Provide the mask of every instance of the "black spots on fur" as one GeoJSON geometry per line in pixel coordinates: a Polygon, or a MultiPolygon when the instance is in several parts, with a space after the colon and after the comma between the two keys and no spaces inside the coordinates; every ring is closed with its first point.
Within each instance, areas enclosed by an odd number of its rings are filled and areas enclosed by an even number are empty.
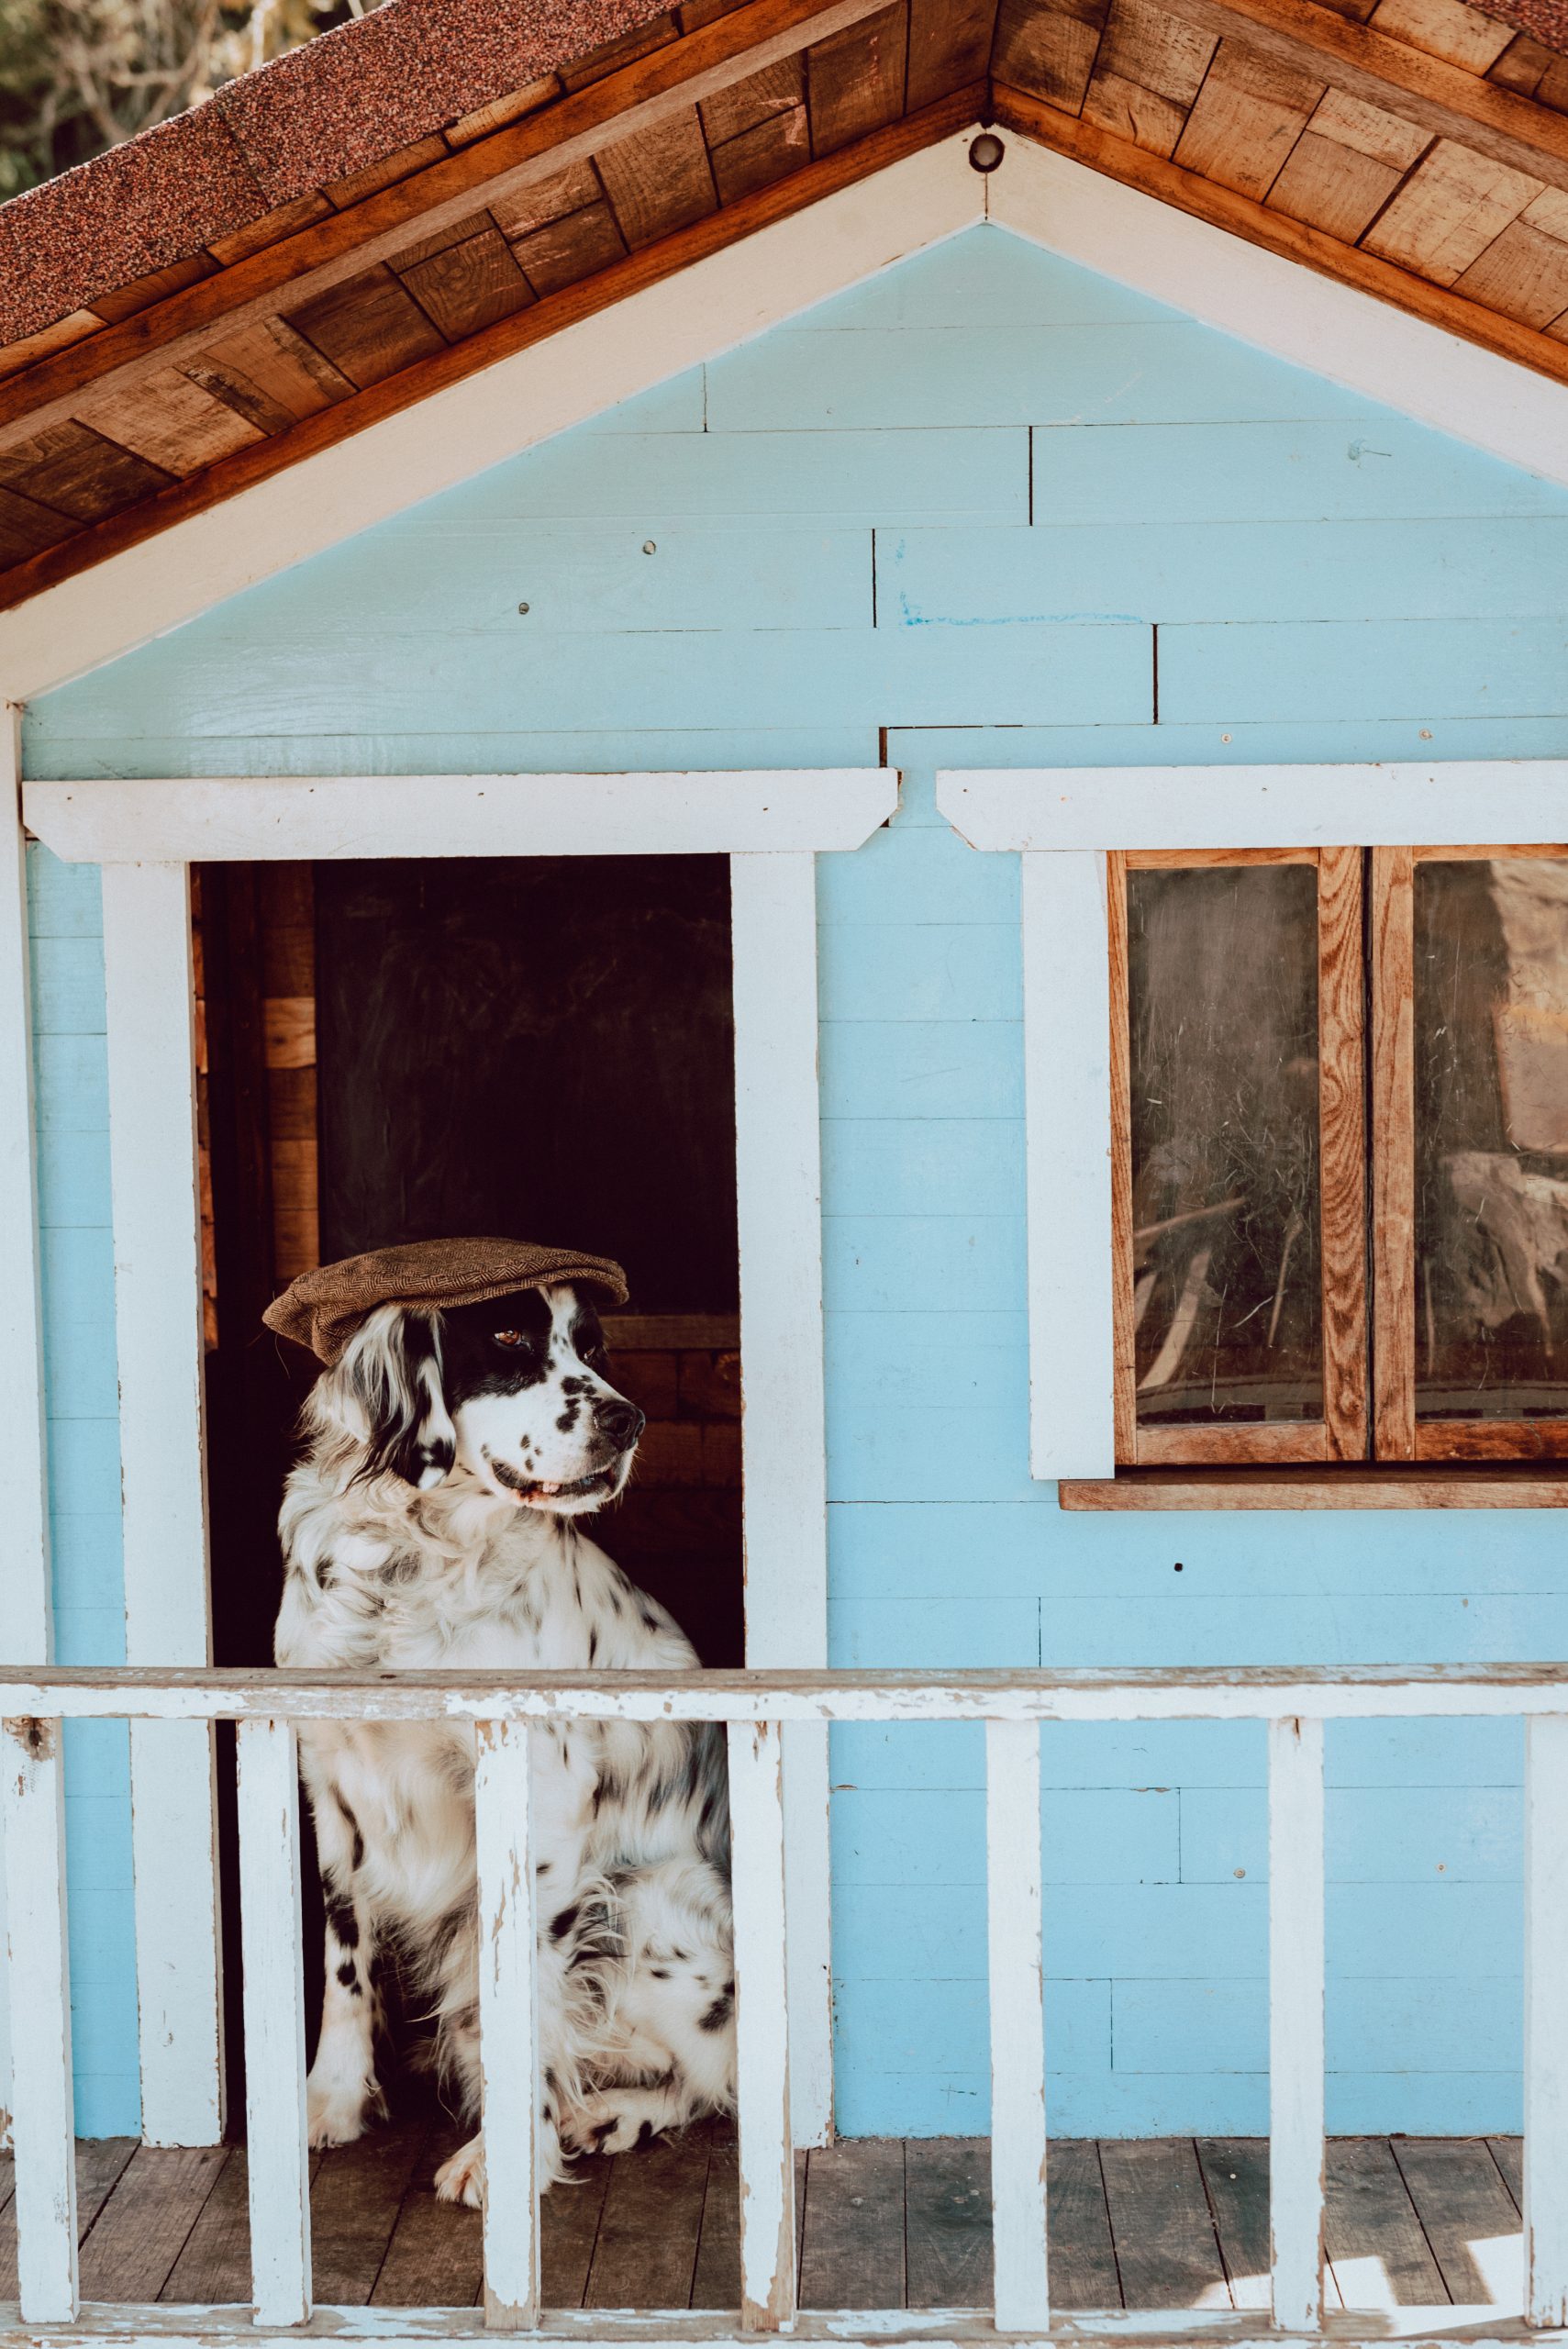
{"type": "Polygon", "coordinates": [[[624,1603],[619,1590],[613,1582],[608,1590],[608,1597],[612,1611],[618,1617],[625,1612],[624,1603]]]}
{"type": "Polygon", "coordinates": [[[576,1923],[580,1914],[580,1904],[573,1903],[560,1911],[551,1919],[549,1930],[552,1940],[559,1943],[569,1933],[576,1923]]]}
{"type": "Polygon", "coordinates": [[[576,1428],[580,1408],[579,1404],[574,1400],[568,1403],[564,1410],[557,1419],[555,1423],[558,1431],[563,1433],[570,1433],[576,1428]]]}
{"type": "Polygon", "coordinates": [[[653,2134],[653,2125],[651,2120],[645,2119],[640,2125],[636,2142],[636,2147],[639,2149],[645,2146],[651,2141],[653,2134]]]}
{"type": "Polygon", "coordinates": [[[591,2132],[591,2141],[596,2148],[602,2147],[606,2141],[614,2132],[618,2124],[618,2118],[613,2116],[594,2128],[591,2132]]]}
{"type": "Polygon", "coordinates": [[[463,1403],[484,1396],[519,1394],[541,1385],[550,1374],[550,1306],[541,1291],[531,1288],[475,1305],[449,1309],[443,1318],[444,1390],[449,1409],[455,1413],[463,1403]]]}
{"type": "Polygon", "coordinates": [[[546,2065],[543,2074],[544,2083],[551,2097],[559,2095],[559,2076],[551,2066],[546,2065]]]}
{"type": "Polygon", "coordinates": [[[550,2124],[553,2120],[554,2116],[551,2104],[547,2100],[541,2106],[541,2118],[546,2124],[550,2124]]]}
{"type": "Polygon", "coordinates": [[[664,1980],[671,1978],[671,1969],[663,1966],[654,1966],[648,1969],[651,1978],[664,1980]]]}
{"type": "Polygon", "coordinates": [[[596,1630],[590,1626],[588,1636],[587,1659],[589,1667],[593,1668],[596,1660],[598,1649],[598,1639],[596,1630]]]}
{"type": "Polygon", "coordinates": [[[316,1564],[316,1580],[318,1587],[324,1594],[332,1587],[334,1580],[333,1562],[329,1554],[324,1554],[316,1564]]]}
{"type": "Polygon", "coordinates": [[[698,2029],[708,2033],[715,2033],[726,2028],[733,2012],[733,1988],[717,1996],[697,2019],[698,2029]]]}
{"type": "Polygon", "coordinates": [[[357,1872],[363,1865],[365,1851],[363,1838],[354,1813],[338,1790],[334,1788],[334,1800],[351,1838],[351,1868],[357,1872]]]}
{"type": "Polygon", "coordinates": [[[541,1861],[536,1865],[536,1876],[541,1877],[550,1873],[552,1864],[548,1861],[541,1861]]]}
{"type": "Polygon", "coordinates": [[[360,1995],[357,1968],[353,1959],[345,1959],[336,1969],[338,1983],[353,1991],[355,1995],[360,1995]]]}
{"type": "Polygon", "coordinates": [[[339,1944],[346,1951],[357,1947],[360,1938],[359,1926],[352,1901],[328,1880],[324,1885],[324,1902],[327,1924],[339,1944]]]}
{"type": "Polygon", "coordinates": [[[660,1628],[659,1620],[651,1608],[645,1605],[639,1605],[639,1620],[643,1627],[650,1631],[657,1631],[660,1628]]]}

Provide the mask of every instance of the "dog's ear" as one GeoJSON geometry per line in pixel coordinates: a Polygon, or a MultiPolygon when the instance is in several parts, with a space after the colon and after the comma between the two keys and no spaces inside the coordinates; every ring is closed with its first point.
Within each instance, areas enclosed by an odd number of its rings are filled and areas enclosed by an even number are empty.
{"type": "Polygon", "coordinates": [[[335,1385],[338,1413],[365,1447],[367,1457],[360,1475],[366,1477],[391,1473],[421,1488],[439,1485],[450,1472],[455,1458],[456,1434],[443,1395],[439,1313],[397,1306],[378,1307],[355,1333],[329,1378],[335,1385]]]}

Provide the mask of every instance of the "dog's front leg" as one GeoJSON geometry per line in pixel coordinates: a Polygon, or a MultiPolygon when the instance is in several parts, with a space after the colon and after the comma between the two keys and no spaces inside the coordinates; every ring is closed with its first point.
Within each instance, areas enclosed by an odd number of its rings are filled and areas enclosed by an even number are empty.
{"type": "Polygon", "coordinates": [[[347,2144],[361,2135],[369,2119],[381,2116],[385,2107],[374,2068],[375,1997],[373,1977],[374,1951],[373,1917],[368,1905],[352,1893],[352,1866],[341,1871],[339,1864],[349,1853],[328,1858],[323,1842],[323,1887],[326,1909],[324,2000],[317,2047],[307,2082],[308,2135],[311,2145],[347,2144]]]}

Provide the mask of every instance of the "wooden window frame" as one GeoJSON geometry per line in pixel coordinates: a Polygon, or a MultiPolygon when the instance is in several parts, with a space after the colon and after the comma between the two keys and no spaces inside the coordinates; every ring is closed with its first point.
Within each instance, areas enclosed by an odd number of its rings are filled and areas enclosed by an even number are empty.
{"type": "MultiPolygon", "coordinates": [[[[1369,1046],[1373,1123],[1387,1117],[1412,1068],[1408,976],[1396,977],[1400,859],[1500,853],[1474,847],[1477,808],[1507,852],[1562,853],[1568,761],[1417,764],[940,770],[938,808],[973,848],[1021,853],[1023,940],[1031,1475],[1061,1485],[1063,1506],[1083,1508],[1568,1506],[1568,1487],[1538,1464],[1418,1434],[1407,1455],[1369,1460],[1347,1395],[1334,1407],[1335,1451],[1309,1463],[1229,1453],[1176,1466],[1128,1444],[1134,1407],[1129,1366],[1131,1231],[1113,1206],[1128,1152],[1126,1019],[1110,1017],[1110,973],[1125,966],[1125,940],[1118,950],[1116,877],[1132,862],[1234,863],[1263,854],[1373,853],[1371,914],[1374,972],[1369,1046]],[[1106,996],[1083,983],[1086,969],[1107,972],[1106,996]]],[[[1373,1201],[1373,1336],[1388,1346],[1400,1293],[1386,1275],[1402,1211],[1386,1150],[1379,1154],[1373,1201]]],[[[1348,1358],[1351,1328],[1365,1312],[1364,1275],[1346,1294],[1334,1357],[1348,1358]]],[[[1395,1401],[1390,1378],[1378,1375],[1370,1411],[1380,1431],[1395,1401]]],[[[1348,1104],[1335,1126],[1335,1147],[1344,1148],[1352,1129],[1348,1104]]],[[[1358,997],[1363,985],[1359,937],[1352,968],[1358,997]]],[[[1326,1398],[1330,1339],[1325,1323],[1326,1398]]]]}
{"type": "Polygon", "coordinates": [[[1106,858],[1112,1082],[1112,1237],[1115,1330],[1115,1445],[1118,1467],[1275,1465],[1365,1460],[1368,1426],[1365,1254],[1364,988],[1362,975],[1362,852],[1337,846],[1307,849],[1111,851],[1106,858]],[[1126,878],[1132,870],[1240,868],[1284,864],[1312,867],[1317,874],[1320,1292],[1323,1414],[1318,1420],[1139,1425],[1137,1405],[1129,963],[1126,878]]]}
{"type": "MultiPolygon", "coordinates": [[[[730,860],[741,1349],[749,1407],[742,1423],[747,1665],[815,1668],[827,1664],[827,1494],[821,1259],[816,852],[856,849],[896,810],[896,770],[847,769],[596,774],[98,779],[21,784],[22,822],[58,856],[103,867],[128,1663],[204,1667],[211,1659],[203,1422],[203,1335],[189,877],[192,863],[355,857],[722,854],[730,860]]],[[[214,1765],[209,1724],[162,1720],[132,1723],[131,1799],[144,2139],[192,2146],[219,2141],[224,2122],[214,1765]]],[[[832,2124],[827,1732],[805,1724],[788,1732],[785,1753],[794,2125],[798,2143],[824,2143],[832,2124]]],[[[18,828],[5,950],[10,974],[0,1047],[15,1062],[30,1032],[18,828]]],[[[17,1202],[33,1138],[29,1115],[13,1187],[17,1202]]],[[[38,1468],[15,1506],[43,1500],[38,1468]]],[[[46,1561],[41,1529],[28,1545],[46,1561]]]]}

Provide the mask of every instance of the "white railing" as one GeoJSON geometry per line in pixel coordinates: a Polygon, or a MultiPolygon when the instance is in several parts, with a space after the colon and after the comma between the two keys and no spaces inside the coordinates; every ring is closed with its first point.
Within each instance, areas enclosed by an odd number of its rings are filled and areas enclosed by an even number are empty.
{"type": "MultiPolygon", "coordinates": [[[[0,2349],[38,2342],[37,2326],[71,2327],[70,2343],[171,2341],[223,2349],[269,2328],[448,2343],[481,2340],[472,2310],[311,2310],[295,1722],[451,1718],[476,1723],[483,2099],[487,2158],[484,2327],[584,2341],[717,2343],[784,2330],[823,2342],[1007,2335],[1067,2340],[1198,2332],[1227,2342],[1324,2335],[1357,2341],[1387,2330],[1387,2320],[1324,2316],[1324,1961],[1323,1721],[1338,1717],[1520,1716],[1527,1721],[1525,2151],[1526,2321],[1539,2339],[1568,2327],[1568,1666],[918,1673],[588,1674],[524,1681],[476,1675],[36,1670],[0,1675],[13,2045],[20,2323],[0,2319],[0,2349]],[[1047,2264],[1045,2049],[1042,2019],[1040,1723],[1248,1718],[1269,1723],[1272,2335],[1251,2316],[1194,2310],[1051,2316],[1047,2264]],[[540,2313],[535,2091],[535,1951],[527,1763],[530,1722],[569,1718],[723,1721],[728,1728],[733,1821],[742,2305],[733,2315],[540,2313]],[[993,2310],[796,2314],[794,2163],[789,2127],[781,1726],[789,1721],[985,1721],[995,2302],[993,2310]],[[237,1722],[252,2310],[78,2304],[60,1723],[101,1717],[237,1722]]],[[[1468,2313],[1468,2340],[1519,2331],[1468,2313]]]]}

